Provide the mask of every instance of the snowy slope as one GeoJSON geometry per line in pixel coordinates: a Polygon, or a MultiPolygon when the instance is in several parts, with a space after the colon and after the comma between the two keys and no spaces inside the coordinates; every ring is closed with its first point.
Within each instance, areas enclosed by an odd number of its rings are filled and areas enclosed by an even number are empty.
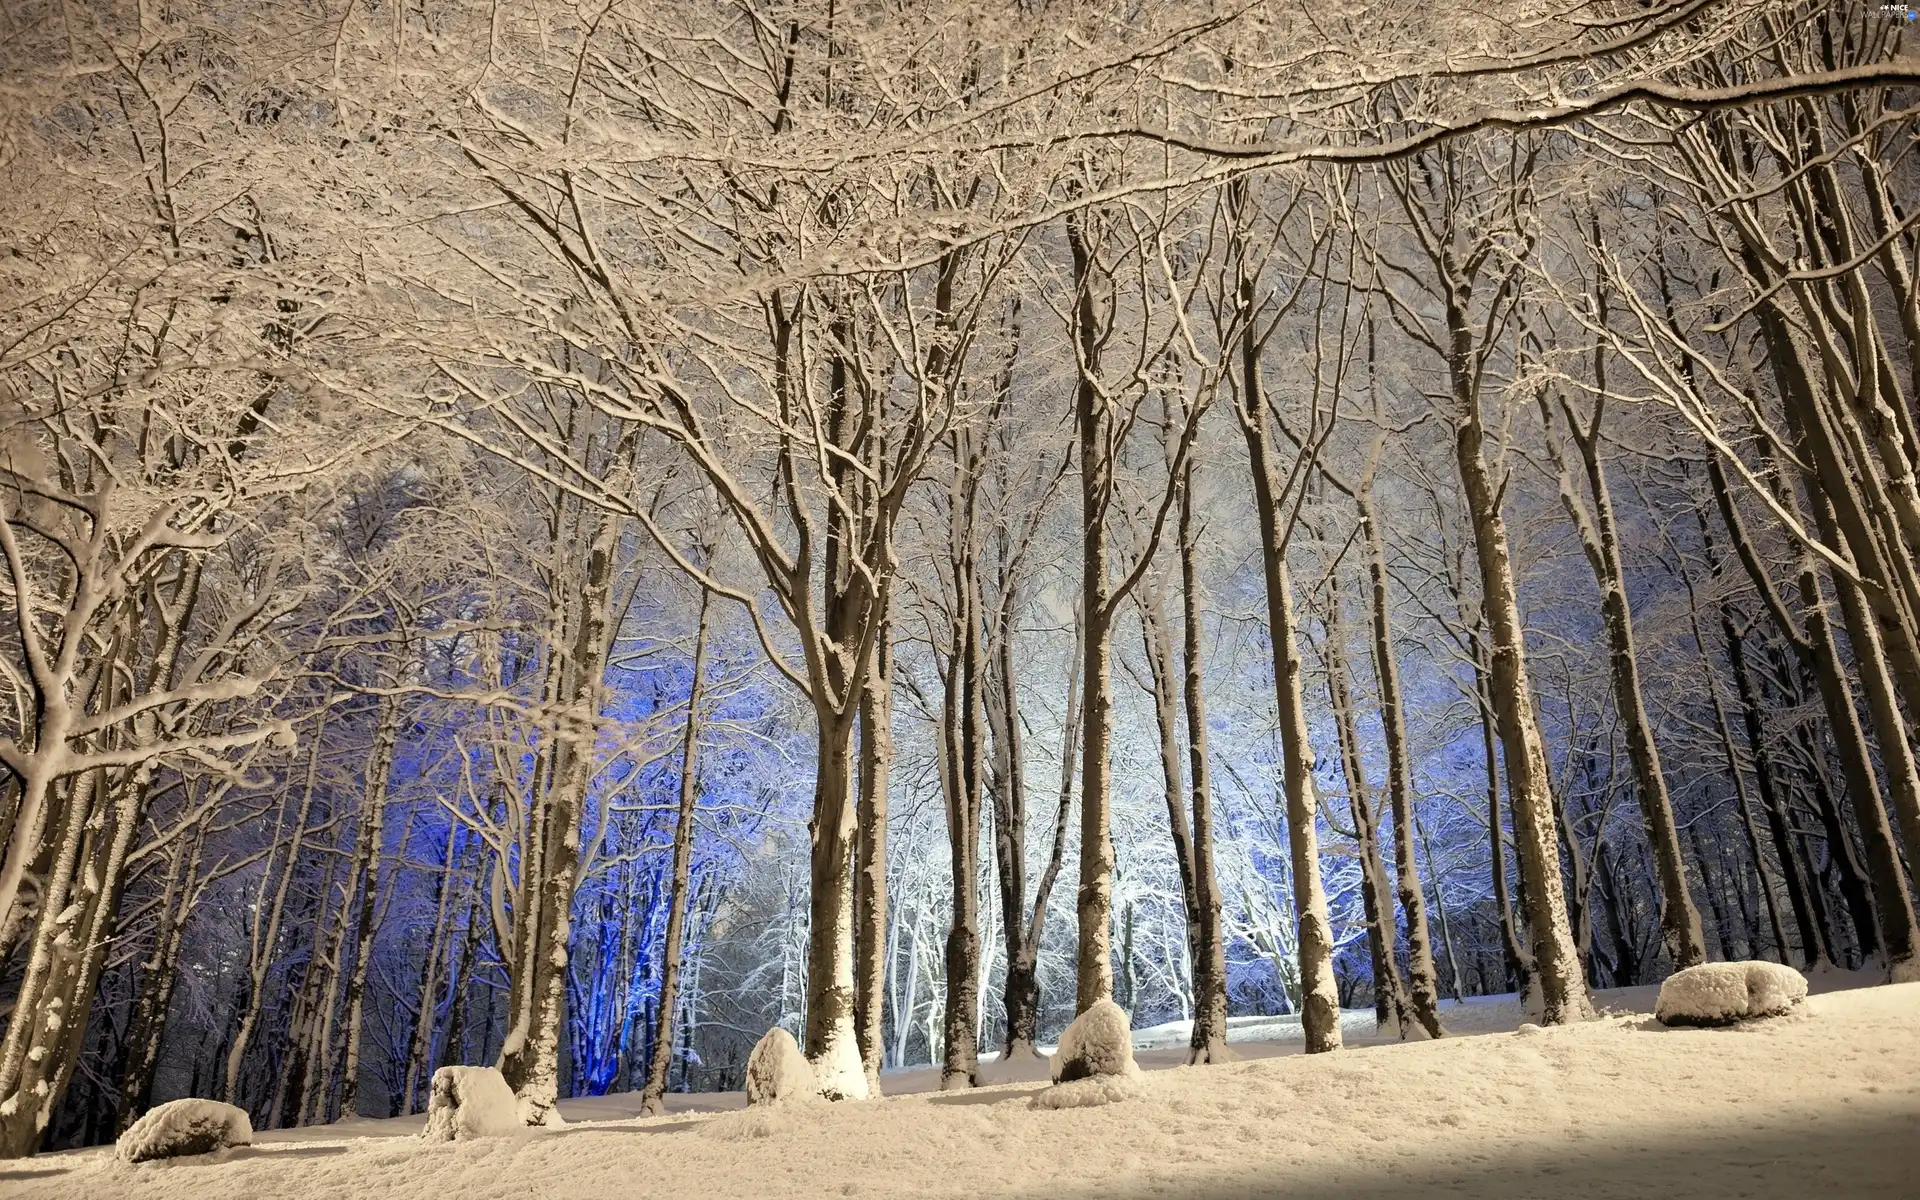
{"type": "Polygon", "coordinates": [[[1645,1016],[1613,1016],[1580,1027],[1476,1036],[1146,1073],[1143,1099],[1095,1109],[1036,1112],[1026,1102],[1036,1084],[1005,1084],[962,1095],[902,1094],[881,1102],[597,1122],[579,1105],[568,1105],[568,1128],[449,1145],[342,1133],[404,1131],[406,1121],[262,1136],[260,1145],[203,1159],[129,1166],[98,1150],[56,1155],[0,1169],[0,1195],[28,1200],[243,1200],[271,1196],[389,1200],[435,1195],[591,1200],[744,1197],[1181,1196],[1346,1196],[1817,1197],[1920,1196],[1920,983],[1816,995],[1794,1016],[1734,1030],[1664,1029],[1645,1016]]]}

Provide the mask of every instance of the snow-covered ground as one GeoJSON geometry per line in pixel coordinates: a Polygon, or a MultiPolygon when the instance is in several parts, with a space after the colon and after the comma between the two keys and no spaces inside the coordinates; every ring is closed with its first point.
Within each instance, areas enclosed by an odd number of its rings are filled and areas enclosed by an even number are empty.
{"type": "MultiPolygon", "coordinates": [[[[1298,1024],[1277,1018],[1236,1021],[1232,1037],[1247,1060],[1215,1067],[1148,1070],[1140,1098],[1098,1108],[1036,1112],[1027,1100],[1046,1075],[1045,1060],[983,1067],[993,1085],[970,1093],[938,1095],[934,1071],[889,1074],[883,1102],[713,1113],[740,1102],[736,1096],[677,1097],[668,1117],[635,1119],[633,1096],[563,1102],[568,1127],[440,1145],[400,1136],[419,1130],[420,1117],[259,1134],[256,1145],[198,1158],[129,1166],[102,1149],[65,1153],[0,1168],[0,1196],[25,1200],[256,1200],[264,1197],[609,1200],[836,1196],[1102,1198],[1142,1196],[1431,1197],[1920,1197],[1920,983],[1817,993],[1789,1017],[1731,1029],[1666,1029],[1649,1019],[1654,988],[1598,994],[1612,1015],[1580,1027],[1512,1032],[1522,1017],[1509,998],[1448,1007],[1452,1038],[1436,1043],[1378,1044],[1368,1014],[1348,1014],[1348,1052],[1309,1058],[1298,1054],[1298,1024]]],[[[1166,1026],[1137,1032],[1142,1067],[1164,1067],[1182,1058],[1183,1029],[1166,1026]]]]}

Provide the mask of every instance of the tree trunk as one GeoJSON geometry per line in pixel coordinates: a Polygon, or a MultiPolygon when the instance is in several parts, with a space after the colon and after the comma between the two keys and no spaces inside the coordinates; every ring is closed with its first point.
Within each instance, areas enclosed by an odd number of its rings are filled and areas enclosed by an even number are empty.
{"type": "Polygon", "coordinates": [[[287,852],[287,862],[266,912],[264,935],[260,925],[267,882],[272,878],[273,854],[269,854],[263,873],[251,933],[247,1007],[228,1053],[222,1095],[229,1103],[238,1103],[239,1077],[244,1057],[264,1002],[264,981],[271,968],[289,888],[297,870],[315,791],[319,763],[328,713],[323,709],[311,734],[312,742],[301,798],[287,852]]]}
{"type": "Polygon", "coordinates": [[[367,770],[365,798],[361,818],[363,831],[360,882],[362,897],[354,938],[354,967],[346,989],[347,1012],[340,1112],[342,1118],[356,1117],[359,1080],[360,1041],[364,1017],[365,987],[369,975],[381,896],[384,820],[390,773],[397,740],[398,706],[392,697],[383,697],[379,705],[374,745],[367,770]]]}
{"type": "MultiPolygon", "coordinates": [[[[994,850],[1000,902],[1000,922],[1006,961],[1003,1004],[1007,1025],[1000,1061],[1008,1061],[1015,1052],[1014,1037],[1017,1012],[1033,982],[1030,970],[1021,975],[1027,954],[1026,879],[1026,814],[1023,754],[1010,622],[1015,602],[1008,579],[1002,578],[1001,617],[990,653],[989,680],[986,693],[986,710],[993,748],[988,788],[994,805],[994,850]]],[[[1033,1054],[1030,1036],[1018,1049],[1022,1054],[1033,1054]]]]}
{"type": "Polygon", "coordinates": [[[886,951],[888,918],[887,850],[888,780],[893,756],[891,695],[893,662],[890,624],[883,619],[873,652],[875,657],[860,698],[860,801],[856,890],[856,1032],[870,1095],[878,1097],[884,1045],[883,1022],[886,979],[891,960],[886,951]]]}
{"type": "Polygon", "coordinates": [[[481,888],[479,870],[476,866],[475,882],[470,890],[461,951],[449,978],[447,989],[449,1008],[448,1027],[440,1054],[427,1064],[430,1072],[440,1065],[463,1065],[467,1063],[466,1042],[468,1015],[468,997],[474,953],[481,938],[481,888]]]}
{"type": "Polygon", "coordinates": [[[1532,959],[1541,994],[1542,1023],[1552,1025],[1586,1020],[1593,1015],[1569,924],[1554,834],[1554,811],[1542,737],[1533,700],[1506,527],[1498,506],[1502,490],[1489,472],[1483,450],[1484,433],[1472,368],[1471,329],[1450,297],[1447,322],[1455,340],[1449,358],[1456,399],[1456,461],[1472,529],[1490,645],[1489,691],[1503,747],[1526,917],[1532,941],[1532,959]]]}
{"type": "Polygon", "coordinates": [[[1193,515],[1193,468],[1191,456],[1185,461],[1179,500],[1179,549],[1182,575],[1184,698],[1189,758],[1189,780],[1192,794],[1194,886],[1197,915],[1198,946],[1192,957],[1198,966],[1194,987],[1194,1026],[1190,1042],[1188,1064],[1226,1061],[1233,1057],[1227,1046],[1228,1010],[1220,895],[1215,862],[1213,824],[1213,788],[1209,754],[1201,644],[1202,626],[1197,561],[1198,534],[1193,515]]]}
{"type": "Polygon", "coordinates": [[[1318,858],[1312,755],[1301,688],[1301,665],[1290,575],[1279,540],[1278,514],[1274,511],[1263,436],[1255,456],[1255,492],[1261,515],[1275,681],[1282,749],[1292,890],[1297,923],[1302,1025],[1308,1054],[1333,1050],[1341,1047],[1338,997],[1332,962],[1333,939],[1318,858]]]}
{"type": "Polygon", "coordinates": [[[1537,1004],[1535,973],[1530,952],[1520,937],[1511,899],[1500,797],[1500,771],[1496,748],[1497,722],[1491,692],[1490,672],[1486,664],[1481,638],[1473,634],[1471,641],[1474,658],[1477,697],[1481,708],[1482,749],[1487,784],[1491,882],[1506,964],[1519,992],[1531,1007],[1537,1004]]]}
{"type": "Polygon", "coordinates": [[[1382,1030],[1394,1026],[1402,1040],[1408,1036],[1413,1018],[1411,1003],[1400,976],[1396,956],[1397,926],[1394,917],[1393,893],[1380,847],[1378,823],[1364,771],[1348,681],[1341,593],[1336,575],[1330,581],[1331,594],[1327,606],[1325,654],[1330,704],[1335,722],[1362,871],[1363,908],[1368,925],[1377,1027],[1382,1030]]]}
{"type": "Polygon", "coordinates": [[[163,1043],[187,920],[195,899],[204,845],[204,823],[197,823],[188,846],[183,846],[177,854],[157,911],[154,941],[149,955],[141,966],[141,986],[127,1030],[128,1051],[120,1082],[120,1097],[114,1132],[123,1133],[151,1104],[153,1077],[163,1043]]]}
{"type": "Polygon", "coordinates": [[[1171,639],[1166,623],[1164,600],[1157,580],[1147,580],[1140,590],[1137,607],[1141,618],[1144,656],[1149,668],[1150,690],[1154,705],[1163,795],[1166,804],[1173,855],[1180,880],[1182,911],[1186,923],[1184,944],[1191,974],[1197,979],[1200,969],[1194,957],[1199,947],[1198,902],[1194,868],[1194,849],[1186,813],[1186,790],[1179,743],[1181,720],[1171,639]]]}
{"type": "MultiPolygon", "coordinates": [[[[1260,378],[1254,277],[1236,240],[1240,391],[1237,415],[1247,445],[1258,521],[1283,758],[1290,862],[1297,924],[1302,1023],[1307,1053],[1337,1050],[1341,1044],[1337,988],[1332,963],[1333,940],[1318,859],[1312,774],[1313,754],[1308,740],[1291,581],[1286,560],[1287,534],[1282,528],[1266,425],[1265,400],[1260,378]]],[[[1244,185],[1231,194],[1237,213],[1244,202],[1244,185]]]]}
{"type": "MultiPolygon", "coordinates": [[[[1009,964],[1005,986],[1008,1024],[1006,1050],[1002,1061],[1037,1056],[1035,1046],[1040,999],[1037,963],[1050,896],[1062,870],[1073,799],[1074,762],[1083,719],[1079,691],[1081,672],[1068,670],[1066,704],[1061,750],[1061,776],[1048,863],[1036,885],[1027,931],[1019,958],[1009,964]]],[[[1074,663],[1078,664],[1084,657],[1085,621],[1083,612],[1076,608],[1075,621],[1074,663]]]]}
{"type": "Polygon", "coordinates": [[[955,435],[956,478],[951,497],[950,561],[953,590],[949,640],[952,653],[944,672],[943,707],[938,742],[945,762],[941,774],[945,801],[951,870],[951,921],[945,944],[945,994],[941,1091],[977,1086],[978,1012],[980,993],[979,854],[984,782],[984,709],[985,669],[976,510],[979,461],[967,437],[955,435]]]}
{"type": "Polygon", "coordinates": [[[1453,997],[1456,1003],[1465,1003],[1465,988],[1462,973],[1456,953],[1444,892],[1444,874],[1434,866],[1436,860],[1425,828],[1416,815],[1415,825],[1428,861],[1429,868],[1433,870],[1434,907],[1441,932],[1442,943],[1448,965],[1453,997]]]}
{"type": "MultiPolygon", "coordinates": [[[[1600,429],[1607,403],[1604,347],[1596,343],[1594,352],[1595,396],[1590,419],[1583,429],[1570,405],[1562,399],[1562,411],[1581,459],[1592,504],[1591,514],[1579,496],[1560,456],[1553,427],[1553,414],[1544,393],[1539,396],[1548,449],[1559,470],[1560,494],[1599,588],[1614,703],[1624,730],[1636,794],[1655,863],[1661,927],[1666,948],[1676,970],[1697,965],[1707,959],[1704,938],[1688,884],[1672,803],[1645,702],[1616,521],[1600,449],[1600,429]]],[[[1605,292],[1598,292],[1596,321],[1606,321],[1605,292]]]]}
{"type": "Polygon", "coordinates": [[[1372,644],[1383,730],[1388,756],[1389,797],[1394,816],[1395,860],[1399,900],[1407,926],[1410,996],[1413,1014],[1431,1039],[1445,1034],[1438,1015],[1439,991],[1424,897],[1413,844],[1416,827],[1412,759],[1392,630],[1384,538],[1374,511],[1371,482],[1358,493],[1359,515],[1368,550],[1372,644]]]}
{"type": "Polygon", "coordinates": [[[34,921],[25,969],[0,1059],[0,1159],[34,1154],[72,1078],[111,937],[112,925],[124,879],[124,863],[147,787],[148,769],[142,768],[109,780],[99,768],[77,776],[69,798],[55,811],[64,810],[57,852],[34,921]]]}
{"type": "Polygon", "coordinates": [[[449,820],[442,867],[436,889],[436,914],[423,967],[416,1022],[410,1044],[400,1115],[410,1115],[419,1101],[419,1087],[423,1069],[430,1076],[432,1071],[433,1049],[433,1033],[438,1009],[439,967],[446,948],[447,921],[457,845],[458,822],[449,820]]]}
{"type": "MultiPolygon", "coordinates": [[[[1878,627],[1866,609],[1858,584],[1840,577],[1833,581],[1848,629],[1856,669],[1875,725],[1883,767],[1896,812],[1909,825],[1909,851],[1920,858],[1920,810],[1920,783],[1920,779],[1880,644],[1878,627]]],[[[1895,839],[1870,762],[1863,762],[1859,780],[1849,782],[1849,792],[1862,836],[1890,983],[1920,981],[1920,930],[1895,839]]],[[[1815,619],[1821,628],[1817,635],[1816,653],[1831,674],[1855,726],[1850,736],[1860,740],[1857,752],[1863,761],[1868,755],[1849,689],[1840,674],[1839,657],[1823,610],[1815,619]]],[[[1826,541],[1833,542],[1835,532],[1826,499],[1817,492],[1813,497],[1816,520],[1826,541]]],[[[1811,582],[1812,562],[1806,563],[1801,592],[1818,600],[1818,582],[1811,582]]]]}
{"type": "Polygon", "coordinates": [[[804,1050],[814,1065],[825,1095],[832,1099],[866,1099],[865,1074],[854,1024],[854,953],[853,884],[858,832],[853,773],[853,721],[849,716],[820,713],[814,814],[810,824],[812,851],[804,1050]]]}
{"type": "MultiPolygon", "coordinates": [[[[309,964],[308,979],[317,983],[317,973],[325,970],[326,980],[304,1051],[305,1076],[293,1090],[296,1097],[295,1125],[326,1122],[332,1084],[333,1058],[331,1051],[347,931],[364,865],[365,821],[356,834],[354,855],[348,864],[348,873],[341,889],[341,902],[337,920],[330,924],[324,954],[316,954],[309,964]]],[[[319,921],[325,924],[326,894],[332,887],[331,874],[339,852],[337,848],[329,858],[327,879],[323,882],[319,921]]],[[[316,950],[321,926],[316,924],[316,950]]]]}
{"type": "Polygon", "coordinates": [[[656,1026],[645,1085],[642,1090],[641,1114],[658,1117],[665,1114],[664,1098],[671,1059],[679,977],[684,950],[684,934],[690,888],[698,782],[698,750],[703,720],[705,671],[710,625],[711,593],[703,588],[700,602],[686,721],[682,738],[677,819],[675,828],[668,922],[663,950],[656,1026]]]}
{"type": "Polygon", "coordinates": [[[1110,825],[1110,749],[1112,730],[1111,632],[1113,617],[1109,596],[1105,517],[1112,488],[1111,423],[1106,401],[1094,381],[1103,336],[1095,311],[1093,249],[1082,217],[1076,214],[1066,219],[1075,286],[1073,332],[1078,345],[1079,369],[1075,395],[1082,506],[1081,614],[1084,625],[1081,666],[1083,698],[1081,834],[1077,899],[1076,1013],[1083,1013],[1097,1001],[1113,999],[1114,989],[1111,941],[1113,850],[1110,825]]]}

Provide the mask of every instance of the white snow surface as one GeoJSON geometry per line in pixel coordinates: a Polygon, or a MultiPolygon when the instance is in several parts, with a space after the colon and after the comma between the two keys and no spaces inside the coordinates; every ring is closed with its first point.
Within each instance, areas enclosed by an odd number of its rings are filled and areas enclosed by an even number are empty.
{"type": "Polygon", "coordinates": [[[1109,998],[1096,1002],[1073,1020],[1063,1032],[1058,1048],[1051,1061],[1051,1080],[1058,1084],[1105,1076],[1131,1077],[1140,1073],[1134,1058],[1129,1015],[1109,998]]]}
{"type": "Polygon", "coordinates": [[[749,1055],[745,1075],[746,1103],[754,1106],[782,1102],[802,1102],[819,1098],[819,1090],[812,1067],[800,1050],[793,1036],[783,1028],[777,1027],[769,1030],[755,1045],[749,1055]]]}
{"type": "Polygon", "coordinates": [[[183,1098],[158,1105],[141,1116],[118,1138],[114,1152],[127,1163],[134,1164],[151,1160],[205,1154],[230,1147],[250,1145],[254,1136],[247,1112],[235,1106],[211,1100],[183,1098]]]}
{"type": "Polygon", "coordinates": [[[1765,961],[1704,963],[1670,975],[1660,987],[1655,1010],[1656,1019],[1668,1025],[1721,1026],[1744,1020],[1784,1015],[1808,996],[1808,978],[1790,966],[1765,961]]]}
{"type": "Polygon", "coordinates": [[[741,1112],[744,1095],[668,1095],[669,1116],[638,1118],[639,1093],[561,1102],[569,1128],[435,1146],[400,1136],[420,1130],[421,1117],[262,1133],[254,1146],[187,1163],[124,1164],[102,1147],[0,1165],[0,1194],[11,1200],[242,1200],[281,1195],[314,1200],[517,1199],[618,1200],[856,1196],[928,1200],[978,1196],[1116,1200],[1138,1196],[1283,1197],[1298,1200],[1577,1196],[1613,1200],[1663,1195],[1695,1198],[1911,1195],[1920,1171],[1920,983],[1822,992],[1859,981],[1818,974],[1796,1018],[1721,1029],[1665,1027],[1651,1019],[1655,988],[1596,993],[1603,1019],[1514,1037],[1526,1014],[1512,996],[1442,1007],[1450,1038],[1398,1045],[1373,1033],[1371,1013],[1344,1013],[1345,1051],[1302,1057],[1297,1020],[1237,1017],[1229,1029],[1243,1062],[1170,1070],[1184,1059],[1184,1035],[1173,1024],[1140,1032],[1138,1097],[1124,1104],[1036,1112],[1027,1101],[1045,1086],[1044,1060],[982,1064],[990,1085],[969,1093],[937,1094],[939,1068],[888,1074],[888,1099],[864,1103],[757,1106],[741,1112]]]}
{"type": "Polygon", "coordinates": [[[454,1141],[511,1134],[524,1129],[519,1102],[499,1070],[493,1067],[448,1066],[437,1069],[433,1076],[424,1138],[429,1141],[454,1141]]]}

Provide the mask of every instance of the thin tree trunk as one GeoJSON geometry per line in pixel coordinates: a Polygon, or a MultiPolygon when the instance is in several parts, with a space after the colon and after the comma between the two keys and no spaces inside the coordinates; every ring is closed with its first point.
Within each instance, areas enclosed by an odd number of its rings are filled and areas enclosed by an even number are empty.
{"type": "MultiPolygon", "coordinates": [[[[1920,981],[1920,930],[1896,842],[1870,762],[1863,761],[1859,782],[1850,781],[1849,792],[1862,836],[1890,983],[1920,981]]],[[[1907,739],[1907,731],[1880,646],[1878,627],[1866,609],[1858,585],[1847,579],[1835,579],[1835,587],[1848,628],[1856,673],[1866,694],[1878,737],[1880,754],[1895,809],[1904,821],[1920,802],[1920,776],[1907,739]]],[[[1856,724],[1850,736],[1860,739],[1857,752],[1864,761],[1868,754],[1826,617],[1822,611],[1815,619],[1821,627],[1815,649],[1856,724]]],[[[1817,493],[1813,498],[1816,520],[1825,539],[1831,542],[1835,533],[1825,498],[1817,493]]],[[[1805,562],[1802,595],[1819,598],[1811,561],[1805,562]]],[[[1913,812],[1911,847],[1920,852],[1920,812],[1913,812]]]]}
{"type": "Polygon", "coordinates": [[[360,859],[361,905],[354,938],[354,967],[346,989],[345,1065],[343,1070],[340,1112],[345,1119],[357,1115],[361,1032],[364,1018],[365,988],[370,969],[381,893],[385,807],[397,737],[398,714],[396,701],[390,696],[380,700],[374,746],[367,771],[364,809],[362,816],[364,856],[360,859]]]}
{"type": "Polygon", "coordinates": [[[1484,765],[1487,783],[1491,883],[1506,964],[1520,994],[1532,1005],[1535,977],[1530,952],[1520,937],[1511,900],[1501,806],[1500,772],[1496,744],[1497,732],[1489,676],[1480,639],[1476,634],[1471,639],[1474,656],[1476,691],[1480,706],[1484,765]]]}
{"type": "Polygon", "coordinates": [[[480,940],[481,892],[480,876],[477,867],[474,882],[470,890],[461,951],[448,981],[447,989],[449,1008],[448,1028],[440,1054],[428,1064],[430,1070],[441,1065],[463,1065],[468,1061],[465,1048],[473,955],[480,940]]]}
{"type": "Polygon", "coordinates": [[[157,926],[151,951],[141,968],[141,988],[129,1021],[127,1039],[129,1050],[120,1082],[120,1098],[115,1123],[115,1134],[123,1132],[150,1106],[154,1074],[165,1033],[187,919],[195,898],[204,847],[204,823],[197,823],[188,845],[179,848],[157,911],[157,926]]]}
{"type": "MultiPolygon", "coordinates": [[[[1028,924],[1025,892],[1026,814],[1023,753],[1010,621],[1015,597],[1003,590],[1001,601],[1003,609],[991,655],[986,709],[993,743],[989,788],[994,804],[994,848],[1001,906],[1000,921],[1007,966],[1004,979],[1003,1008],[1007,1022],[1000,1060],[1006,1062],[1014,1055],[1016,1022],[1032,1011],[1020,1012],[1034,983],[1030,967],[1026,962],[1028,924]]],[[[1030,1024],[1028,1040],[1016,1048],[1025,1055],[1033,1054],[1030,1024]]],[[[1003,577],[1003,589],[1011,584],[1003,577]]]]}
{"type": "Polygon", "coordinates": [[[316,787],[318,770],[328,713],[324,708],[311,734],[312,742],[301,798],[287,852],[287,860],[266,915],[264,935],[261,928],[261,902],[272,874],[273,857],[270,853],[261,880],[260,896],[256,898],[247,990],[248,1000],[244,1015],[228,1053],[222,1096],[229,1102],[236,1102],[241,1066],[264,1001],[264,983],[272,964],[288,892],[299,862],[316,787]]]}
{"type": "Polygon", "coordinates": [[[1394,817],[1394,850],[1399,901],[1407,926],[1410,996],[1413,1014],[1431,1039],[1445,1034],[1438,1015],[1439,989],[1422,887],[1413,844],[1417,819],[1414,806],[1413,769],[1401,683],[1393,641],[1384,538],[1374,511],[1371,476],[1357,494],[1359,517],[1367,543],[1370,590],[1370,627],[1383,730],[1388,756],[1389,797],[1394,817]]]}
{"type": "Polygon", "coordinates": [[[402,1114],[412,1114],[418,1101],[422,1070],[431,1075],[433,1054],[433,1031],[437,1018],[440,962],[446,950],[447,920],[457,844],[458,823],[450,819],[440,875],[436,889],[436,913],[423,966],[418,1010],[410,1047],[402,1096],[402,1114]]]}
{"type": "MultiPolygon", "coordinates": [[[[1333,939],[1318,858],[1312,755],[1301,688],[1302,669],[1293,606],[1292,583],[1282,549],[1272,544],[1278,538],[1267,541],[1268,604],[1275,658],[1275,678],[1282,747],[1293,898],[1297,921],[1302,1023],[1307,1053],[1335,1050],[1341,1047],[1338,997],[1332,962],[1333,939]]],[[[1256,493],[1261,499],[1263,535],[1278,533],[1270,491],[1259,482],[1265,471],[1256,480],[1256,493]]]]}
{"type": "Polygon", "coordinates": [[[1434,865],[1436,860],[1425,828],[1416,815],[1416,828],[1426,855],[1429,867],[1433,872],[1433,892],[1434,906],[1441,931],[1442,943],[1448,966],[1453,998],[1456,1003],[1464,1003],[1465,991],[1462,973],[1456,955],[1444,893],[1444,876],[1434,865]]]}
{"type": "Polygon", "coordinates": [[[952,496],[950,558],[954,588],[950,634],[952,653],[945,675],[940,745],[947,762],[943,772],[951,872],[951,921],[944,948],[945,982],[941,1091],[969,1088],[978,1085],[978,1023],[980,960],[978,875],[984,780],[984,701],[985,677],[976,508],[979,459],[964,437],[956,437],[955,454],[961,459],[952,496]]]}
{"type": "Polygon", "coordinates": [[[1194,984],[1194,1025],[1190,1041],[1188,1064],[1224,1062],[1234,1057],[1227,1047],[1228,1009],[1220,895],[1214,854],[1213,791],[1204,691],[1201,602],[1198,574],[1198,533],[1194,518],[1192,457],[1186,459],[1180,484],[1178,537],[1182,579],[1184,696],[1193,823],[1194,888],[1197,916],[1198,945],[1192,956],[1198,968],[1194,984]]]}
{"type": "MultiPolygon", "coordinates": [[[[1301,689],[1301,669],[1291,581],[1286,560],[1287,536],[1276,496],[1259,367],[1254,276],[1236,239],[1237,301],[1239,312],[1240,393],[1237,415],[1247,445],[1258,521],[1283,759],[1290,863],[1296,920],[1303,1032],[1308,1053],[1339,1049],[1341,1041],[1337,987],[1332,964],[1333,939],[1318,858],[1312,772],[1313,762],[1301,689]]],[[[1244,183],[1236,182],[1229,194],[1237,220],[1245,205],[1244,183]]]]}
{"type": "Polygon", "coordinates": [[[1325,651],[1330,706],[1334,717],[1362,871],[1362,894],[1372,966],[1377,1028],[1394,1026],[1403,1040],[1408,1036],[1413,1018],[1410,1001],[1397,966],[1393,892],[1380,847],[1378,822],[1364,770],[1348,680],[1341,590],[1336,576],[1330,580],[1331,593],[1327,605],[1325,651]]]}
{"type": "Polygon", "coordinates": [[[704,714],[705,665],[710,631],[711,593],[703,588],[700,602],[687,713],[681,748],[678,807],[673,846],[673,858],[668,921],[663,951],[656,1026],[646,1082],[641,1095],[641,1114],[655,1117],[665,1113],[664,1099],[673,1043],[674,1023],[690,887],[698,782],[698,750],[704,714]]]}
{"type": "MultiPolygon", "coordinates": [[[[338,919],[331,924],[325,954],[309,965],[309,976],[322,969],[326,971],[326,984],[305,1054],[306,1078],[300,1089],[295,1124],[326,1123],[334,1075],[332,1047],[349,921],[364,874],[367,822],[362,820],[356,833],[355,848],[344,883],[338,919]]],[[[329,878],[323,886],[330,891],[333,856],[329,858],[329,878]]],[[[326,898],[323,890],[321,904],[321,920],[325,920],[326,898]]]]}
{"type": "Polygon", "coordinates": [[[1185,947],[1191,972],[1198,977],[1198,964],[1192,960],[1199,947],[1198,903],[1194,872],[1194,848],[1186,813],[1186,789],[1179,741],[1181,722],[1171,639],[1158,580],[1148,580],[1140,590],[1136,607],[1140,613],[1144,655],[1149,668],[1150,691],[1154,704],[1163,796],[1166,804],[1173,854],[1181,887],[1182,912],[1185,919],[1185,947]]]}
{"type": "MultiPolygon", "coordinates": [[[[1543,391],[1539,402],[1547,434],[1546,445],[1559,470],[1560,495],[1599,588],[1614,703],[1624,730],[1636,794],[1655,863],[1661,927],[1666,948],[1676,970],[1695,966],[1707,959],[1704,938],[1688,885],[1672,803],[1645,702],[1616,521],[1600,449],[1600,431],[1606,404],[1605,351],[1597,341],[1594,350],[1595,397],[1590,418],[1584,428],[1563,397],[1560,407],[1582,461],[1592,507],[1590,512],[1579,496],[1559,452],[1551,408],[1543,391]]],[[[1607,312],[1606,294],[1596,293],[1597,320],[1604,326],[1607,312]]]]}
{"type": "MultiPolygon", "coordinates": [[[[1062,870],[1073,799],[1074,765],[1083,716],[1080,700],[1081,672],[1069,669],[1061,757],[1061,776],[1048,861],[1036,885],[1027,932],[1019,959],[1009,966],[1006,984],[1008,1022],[1007,1047],[1002,1061],[1038,1055],[1035,1046],[1040,999],[1037,959],[1042,940],[1050,896],[1062,870]]],[[[1075,620],[1074,663],[1084,660],[1085,621],[1083,612],[1076,607],[1075,620]]]]}

